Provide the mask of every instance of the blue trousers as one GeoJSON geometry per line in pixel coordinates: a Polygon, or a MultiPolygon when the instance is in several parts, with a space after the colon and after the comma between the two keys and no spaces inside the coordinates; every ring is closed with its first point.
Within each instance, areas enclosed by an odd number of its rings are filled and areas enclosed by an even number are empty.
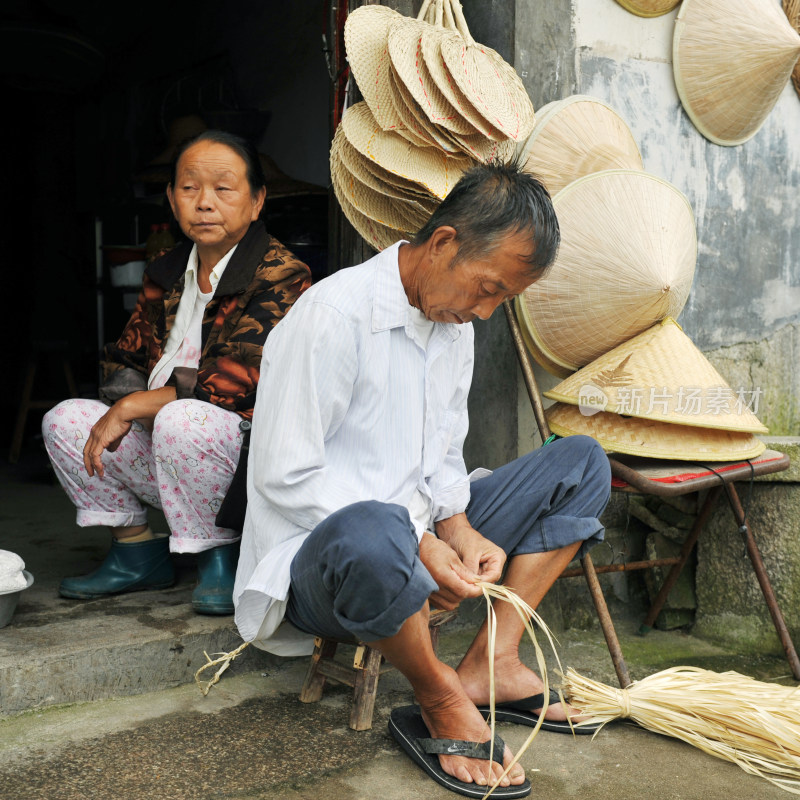
{"type": "MultiPolygon", "coordinates": [[[[439,588],[419,558],[418,541],[406,507],[366,500],[340,509],[315,527],[292,561],[291,582],[286,617],[296,627],[311,634],[347,640],[375,641],[395,635],[406,619],[421,609],[430,594],[439,588]]],[[[509,559],[520,554],[548,552],[581,542],[580,555],[603,539],[603,527],[598,519],[610,497],[610,470],[606,456],[595,440],[584,436],[573,436],[555,441],[496,470],[492,474],[471,484],[471,499],[465,513],[472,527],[503,549],[509,559]]]]}

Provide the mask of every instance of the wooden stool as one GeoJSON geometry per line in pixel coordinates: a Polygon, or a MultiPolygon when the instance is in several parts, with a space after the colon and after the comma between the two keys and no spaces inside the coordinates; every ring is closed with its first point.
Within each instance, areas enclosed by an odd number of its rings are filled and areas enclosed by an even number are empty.
{"type": "MultiPolygon", "coordinates": [[[[383,666],[384,660],[380,652],[361,642],[317,637],[309,666],[300,695],[300,701],[307,703],[320,701],[327,678],[354,688],[349,726],[355,731],[371,729],[379,676],[394,668],[390,666],[383,666]],[[339,644],[355,646],[355,653],[352,667],[334,659],[339,644]]],[[[434,650],[437,651],[440,626],[454,618],[457,611],[431,610],[429,629],[434,650]]]]}
{"type": "Polygon", "coordinates": [[[48,410],[57,404],[63,397],[56,400],[32,398],[35,377],[42,357],[46,355],[58,355],[60,360],[68,392],[68,397],[78,397],[78,391],[67,355],[68,351],[66,343],[61,342],[38,342],[33,345],[32,351],[28,359],[19,409],[13,434],[9,457],[9,463],[17,463],[21,451],[25,428],[29,411],[33,409],[48,410]]]}

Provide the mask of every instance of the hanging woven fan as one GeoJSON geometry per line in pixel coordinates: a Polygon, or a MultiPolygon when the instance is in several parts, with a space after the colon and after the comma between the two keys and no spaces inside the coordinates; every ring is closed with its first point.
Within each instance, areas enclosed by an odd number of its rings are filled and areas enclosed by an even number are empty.
{"type": "MultiPolygon", "coordinates": [[[[563,403],[556,403],[545,411],[552,432],[560,436],[587,435],[598,441],[605,451],[668,460],[707,461],[738,461],[757,457],[766,449],[766,445],[751,433],[705,428],[626,416],[608,412],[598,412],[563,403]]],[[[662,393],[663,387],[657,387],[657,393],[662,393]]]]}
{"type": "Polygon", "coordinates": [[[392,130],[403,125],[397,117],[392,98],[392,90],[389,80],[390,61],[387,44],[388,31],[392,21],[405,18],[390,8],[382,5],[363,5],[348,15],[344,28],[344,38],[348,62],[359,89],[374,118],[384,130],[392,130]]]}
{"type": "Polygon", "coordinates": [[[365,102],[359,102],[347,110],[341,123],[348,141],[362,154],[388,171],[420,185],[442,200],[449,192],[463,173],[474,163],[466,157],[450,156],[433,147],[415,147],[396,133],[382,130],[375,120],[365,102]]]}
{"type": "MultiPolygon", "coordinates": [[[[800,0],[783,0],[783,8],[790,23],[794,30],[800,34],[800,0]]],[[[800,96],[800,58],[795,65],[792,74],[792,80],[796,91],[800,96]]]]}
{"type": "Polygon", "coordinates": [[[676,20],[673,42],[673,72],[678,93],[685,110],[700,133],[711,141],[721,145],[739,145],[754,136],[765,121],[790,77],[800,54],[800,37],[774,0],[684,0],[676,20]]]}
{"type": "Polygon", "coordinates": [[[552,199],[561,227],[561,244],[555,261],[545,277],[528,287],[515,301],[521,327],[527,331],[533,357],[546,369],[562,378],[666,317],[678,317],[691,289],[696,259],[697,245],[693,211],[685,197],[671,184],[643,171],[605,170],[574,181],[552,199]]]}
{"type": "Polygon", "coordinates": [[[635,15],[648,18],[660,16],[667,13],[675,8],[681,0],[617,0],[618,4],[635,15]]]}
{"type": "Polygon", "coordinates": [[[749,433],[764,434],[769,431],[758,419],[749,406],[753,397],[742,389],[734,391],[672,318],[667,319],[612,349],[543,394],[550,399],[586,408],[668,423],[749,433]]]}
{"type": "Polygon", "coordinates": [[[535,120],[534,109],[526,91],[517,73],[497,52],[486,46],[475,42],[468,30],[459,0],[449,0],[460,33],[444,32],[439,41],[439,50],[448,72],[471,106],[491,125],[507,137],[517,142],[523,140],[531,133],[535,120]]]}
{"type": "Polygon", "coordinates": [[[611,107],[599,99],[582,95],[573,95],[562,100],[551,102],[539,110],[533,131],[522,149],[525,171],[538,177],[553,196],[573,181],[586,175],[603,170],[614,169],[642,170],[643,166],[638,147],[626,123],[611,107]]]}

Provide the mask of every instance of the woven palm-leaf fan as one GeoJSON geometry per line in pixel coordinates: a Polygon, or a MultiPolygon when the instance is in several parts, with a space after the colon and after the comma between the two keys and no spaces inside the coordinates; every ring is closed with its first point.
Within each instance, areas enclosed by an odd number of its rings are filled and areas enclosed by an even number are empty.
{"type": "Polygon", "coordinates": [[[731,146],[741,144],[755,135],[765,121],[790,77],[800,54],[800,37],[774,0],[684,0],[676,19],[673,43],[673,71],[676,85],[683,107],[700,133],[714,143],[731,146]]]}
{"type": "Polygon", "coordinates": [[[592,173],[610,169],[643,170],[643,164],[639,149],[629,128],[622,118],[605,102],[589,96],[575,95],[548,104],[539,110],[533,131],[523,147],[524,170],[540,179],[553,197],[573,181],[592,173]]]}
{"type": "Polygon", "coordinates": [[[348,15],[344,28],[344,38],[348,62],[363,97],[378,124],[386,131],[402,127],[402,123],[397,117],[392,99],[392,90],[389,79],[390,60],[387,43],[389,27],[393,21],[404,18],[391,8],[381,5],[366,5],[358,8],[348,15]]]}
{"type": "MultiPolygon", "coordinates": [[[[586,435],[595,439],[605,451],[659,459],[693,461],[739,461],[758,457],[767,446],[753,434],[748,433],[691,426],[626,416],[608,412],[598,412],[563,403],[556,403],[545,411],[551,431],[559,436],[586,435]]],[[[663,390],[659,386],[657,393],[662,396],[663,390]]]]}
{"type": "Polygon", "coordinates": [[[658,672],[620,690],[585,677],[569,668],[565,677],[565,693],[586,717],[581,724],[605,723],[616,719],[629,718],[648,730],[685,741],[709,754],[736,764],[746,772],[760,777],[793,794],[800,794],[800,689],[759,681],[735,672],[717,673],[693,667],[680,666],[658,672]]]}
{"type": "Polygon", "coordinates": [[[568,185],[552,199],[561,227],[561,244],[555,261],[545,277],[528,287],[517,299],[516,307],[521,327],[527,330],[532,355],[546,369],[562,378],[666,317],[677,317],[686,302],[694,274],[697,246],[693,211],[685,197],[671,184],[643,171],[607,170],[588,175],[568,185]]]}
{"type": "Polygon", "coordinates": [[[666,14],[677,6],[680,0],[617,0],[618,4],[630,12],[638,16],[645,17],[656,17],[666,14]]]}
{"type": "MultiPolygon", "coordinates": [[[[800,0],[783,0],[783,8],[790,23],[795,31],[800,35],[800,0]]],[[[792,80],[796,91],[800,96],[800,58],[795,65],[792,74],[792,80]]]]}
{"type": "Polygon", "coordinates": [[[416,147],[394,132],[382,130],[375,120],[365,102],[360,102],[349,108],[345,113],[341,124],[348,141],[362,154],[389,172],[423,187],[436,197],[443,199],[473,162],[467,157],[450,156],[435,147],[416,147]]]}
{"type": "Polygon", "coordinates": [[[517,142],[523,140],[531,133],[535,120],[534,108],[516,71],[493,49],[475,42],[468,29],[459,0],[449,0],[460,34],[446,32],[439,41],[440,53],[450,75],[469,103],[488,123],[507,137],[517,142]]]}
{"type": "Polygon", "coordinates": [[[672,318],[668,318],[609,351],[543,394],[556,401],[634,417],[684,425],[760,434],[768,433],[768,429],[760,422],[749,406],[752,398],[742,390],[735,392],[672,318]]]}

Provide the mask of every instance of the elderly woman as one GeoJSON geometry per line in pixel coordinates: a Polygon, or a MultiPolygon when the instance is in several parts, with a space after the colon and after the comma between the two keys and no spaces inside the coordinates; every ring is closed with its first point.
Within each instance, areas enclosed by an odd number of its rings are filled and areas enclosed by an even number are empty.
{"type": "Polygon", "coordinates": [[[244,470],[236,471],[244,433],[252,415],[265,337],[310,283],[310,269],[267,233],[259,218],[266,192],[258,155],[249,143],[221,131],[205,131],[184,144],[178,153],[167,195],[180,228],[190,241],[155,259],[147,268],[137,305],[118,342],[105,348],[100,400],[76,399],[64,401],[44,416],[43,430],[47,451],[59,480],[77,510],[78,526],[108,525],[112,534],[111,551],[102,565],[89,575],[64,579],[58,591],[64,597],[87,599],[136,590],[169,587],[176,580],[169,552],[198,554],[198,583],[191,600],[197,613],[233,614],[232,591],[238,555],[239,531],[217,525],[217,514],[234,477],[243,480],[244,470]],[[147,522],[147,505],[162,509],[172,534],[153,533],[147,522]]]}

